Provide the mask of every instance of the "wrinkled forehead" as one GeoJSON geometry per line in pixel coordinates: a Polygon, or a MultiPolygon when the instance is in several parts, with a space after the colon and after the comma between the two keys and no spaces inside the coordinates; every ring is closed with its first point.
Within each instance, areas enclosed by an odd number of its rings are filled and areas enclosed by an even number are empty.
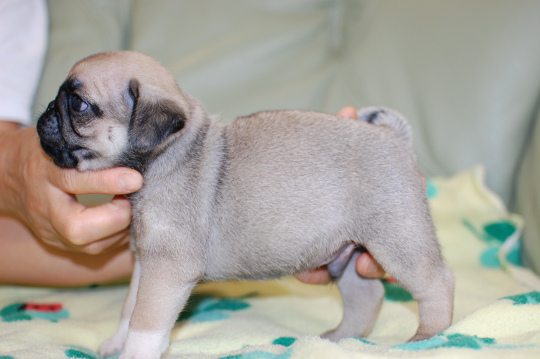
{"type": "Polygon", "coordinates": [[[159,62],[152,58],[140,53],[129,51],[102,53],[91,56],[78,62],[72,69],[69,74],[68,79],[79,82],[79,91],[83,91],[86,96],[97,97],[94,99],[103,101],[110,100],[110,96],[128,92],[130,81],[135,79],[142,84],[150,87],[159,92],[163,91],[167,92],[174,89],[177,85],[174,78],[159,62]]]}
{"type": "Polygon", "coordinates": [[[110,97],[121,93],[127,90],[130,76],[126,73],[125,69],[109,64],[105,66],[99,66],[99,64],[83,63],[76,64],[69,74],[67,81],[78,94],[87,98],[91,98],[95,101],[103,101],[110,100],[110,97]]]}

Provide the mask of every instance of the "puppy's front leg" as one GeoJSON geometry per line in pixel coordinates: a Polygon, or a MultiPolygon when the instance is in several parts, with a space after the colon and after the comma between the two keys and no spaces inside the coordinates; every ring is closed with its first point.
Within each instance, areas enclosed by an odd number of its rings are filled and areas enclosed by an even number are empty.
{"type": "Polygon", "coordinates": [[[168,347],[170,334],[179,314],[200,277],[191,275],[192,271],[175,260],[158,256],[146,257],[141,255],[140,278],[136,302],[129,326],[126,342],[120,359],[159,359],[168,347]]]}
{"type": "Polygon", "coordinates": [[[135,305],[140,275],[140,264],[137,255],[128,293],[128,294],[124,303],[120,322],[117,331],[114,336],[103,343],[99,348],[100,358],[106,358],[115,355],[120,354],[124,346],[128,332],[129,322],[133,312],[135,305]]]}

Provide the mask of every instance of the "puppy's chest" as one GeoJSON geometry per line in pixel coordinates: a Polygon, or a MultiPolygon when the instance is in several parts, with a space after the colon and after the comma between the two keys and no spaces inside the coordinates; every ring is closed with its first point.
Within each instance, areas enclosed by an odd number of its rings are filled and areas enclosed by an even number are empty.
{"type": "Polygon", "coordinates": [[[200,188],[200,182],[190,180],[186,175],[177,174],[164,178],[153,178],[149,180],[145,179],[145,184],[141,190],[129,198],[132,204],[133,228],[134,235],[137,241],[170,241],[187,240],[194,237],[200,238],[208,229],[210,221],[211,204],[212,200],[210,195],[200,188]]]}

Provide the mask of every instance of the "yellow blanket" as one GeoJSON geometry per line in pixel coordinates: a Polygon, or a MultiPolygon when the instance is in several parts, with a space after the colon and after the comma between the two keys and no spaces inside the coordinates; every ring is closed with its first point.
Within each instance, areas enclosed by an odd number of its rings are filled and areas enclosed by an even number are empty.
{"type": "MultiPolygon", "coordinates": [[[[427,188],[432,210],[445,256],[456,274],[456,294],[454,324],[443,333],[423,342],[404,343],[415,332],[418,322],[416,304],[404,290],[390,280],[385,280],[386,298],[374,329],[368,338],[347,338],[336,344],[316,336],[336,326],[341,318],[341,304],[338,291],[334,286],[316,286],[302,284],[292,278],[269,282],[247,282],[207,283],[199,286],[173,331],[167,358],[287,359],[306,358],[411,358],[415,357],[468,358],[540,358],[540,279],[519,264],[519,239],[524,223],[519,216],[508,213],[499,199],[483,186],[483,168],[478,167],[449,179],[435,178],[428,180],[427,188]]],[[[96,352],[101,342],[115,332],[127,286],[96,287],[80,289],[51,289],[5,286],[0,288],[0,359],[99,358],[96,352]]]]}

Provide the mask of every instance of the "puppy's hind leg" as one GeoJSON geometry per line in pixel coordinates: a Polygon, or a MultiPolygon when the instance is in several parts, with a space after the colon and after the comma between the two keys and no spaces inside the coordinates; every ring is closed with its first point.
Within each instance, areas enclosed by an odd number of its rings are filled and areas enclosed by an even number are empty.
{"type": "Polygon", "coordinates": [[[378,226],[378,230],[371,233],[370,240],[365,242],[365,246],[377,262],[410,293],[418,303],[419,315],[419,326],[417,332],[410,340],[415,341],[427,339],[445,330],[450,326],[452,318],[454,294],[454,278],[450,269],[443,261],[433,226],[428,216],[420,216],[410,213],[406,216],[393,213],[388,213],[381,221],[385,226],[378,226]]]}
{"type": "MultiPolygon", "coordinates": [[[[377,279],[369,279],[361,277],[356,270],[356,261],[361,252],[357,250],[352,254],[343,271],[335,280],[337,285],[340,290],[344,307],[343,318],[339,326],[335,330],[325,333],[322,337],[333,341],[337,341],[343,338],[356,336],[361,337],[367,336],[373,328],[383,300],[385,291],[381,282],[377,279]]],[[[331,263],[328,267],[332,267],[331,263]]]]}

